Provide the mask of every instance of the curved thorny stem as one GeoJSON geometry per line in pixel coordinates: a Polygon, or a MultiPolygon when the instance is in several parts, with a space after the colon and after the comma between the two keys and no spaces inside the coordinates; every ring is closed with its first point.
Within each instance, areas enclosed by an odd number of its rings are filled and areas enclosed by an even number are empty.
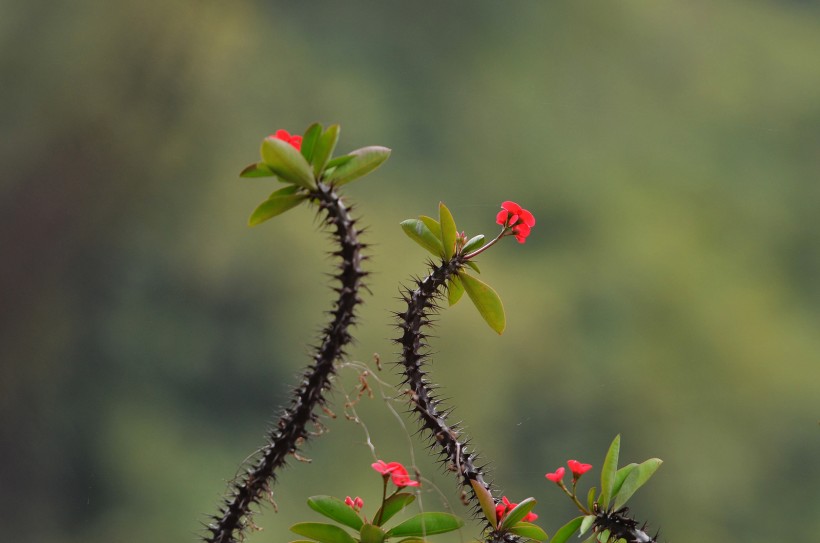
{"type": "Polygon", "coordinates": [[[209,533],[203,540],[209,543],[232,543],[242,539],[247,528],[251,526],[252,505],[272,496],[271,486],[275,479],[277,471],[309,436],[308,423],[318,424],[317,407],[323,407],[326,401],[324,396],[330,387],[330,378],[335,373],[334,362],[345,354],[345,347],[352,341],[348,329],[354,323],[356,306],[362,301],[359,295],[366,272],[361,270],[363,244],[359,242],[355,222],[341,198],[330,186],[320,183],[309,193],[310,200],[318,206],[323,222],[330,230],[339,247],[333,254],[341,259],[339,270],[334,276],[340,283],[334,290],[339,294],[333,308],[331,321],[323,330],[319,344],[314,349],[313,362],[304,372],[290,404],[284,411],[275,427],[270,430],[267,443],[253,461],[242,471],[242,475],[233,483],[220,511],[206,527],[209,533]]]}
{"type": "Polygon", "coordinates": [[[432,270],[426,278],[417,281],[417,287],[413,290],[407,289],[403,296],[407,306],[407,310],[397,315],[402,336],[394,341],[401,345],[401,362],[404,381],[410,387],[411,401],[411,411],[417,416],[422,428],[428,432],[433,443],[432,448],[438,447],[441,460],[446,463],[449,470],[454,471],[463,490],[468,493],[477,515],[481,515],[487,523],[485,534],[487,543],[512,543],[521,539],[510,533],[495,530],[491,521],[483,513],[471,484],[472,480],[492,491],[492,485],[484,479],[483,467],[475,465],[478,455],[469,450],[468,440],[460,429],[458,424],[449,424],[446,419],[452,410],[442,408],[441,401],[433,392],[434,386],[426,377],[427,373],[423,367],[428,358],[426,338],[423,328],[430,324],[429,314],[437,309],[437,300],[442,295],[441,288],[465,265],[466,257],[457,254],[451,260],[443,262],[440,266],[432,265],[432,270]]]}

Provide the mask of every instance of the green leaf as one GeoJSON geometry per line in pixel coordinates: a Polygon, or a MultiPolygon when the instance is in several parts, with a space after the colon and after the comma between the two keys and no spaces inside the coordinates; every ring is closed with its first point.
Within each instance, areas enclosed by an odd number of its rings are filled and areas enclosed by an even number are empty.
{"type": "Polygon", "coordinates": [[[346,184],[369,173],[377,168],[389,157],[391,150],[385,147],[377,146],[370,146],[353,151],[349,153],[353,158],[345,163],[338,166],[325,177],[326,182],[339,186],[346,184]]]}
{"type": "Polygon", "coordinates": [[[428,216],[421,215],[419,218],[430,230],[440,241],[442,239],[441,234],[441,228],[440,223],[433,218],[428,216]]]}
{"type": "Polygon", "coordinates": [[[615,497],[614,509],[618,509],[623,506],[626,502],[640,487],[644,485],[660,466],[663,461],[657,458],[653,458],[643,462],[631,471],[624,481],[619,493],[615,497]]]}
{"type": "Polygon", "coordinates": [[[330,496],[321,495],[310,497],[307,502],[309,507],[323,515],[339,523],[347,526],[356,530],[361,530],[363,521],[352,508],[347,505],[340,499],[330,496]]]}
{"type": "Polygon", "coordinates": [[[386,536],[385,532],[378,526],[369,523],[363,525],[360,534],[361,543],[381,543],[385,540],[386,536]]]}
{"type": "Polygon", "coordinates": [[[557,531],[554,535],[550,543],[566,543],[569,539],[580,527],[585,517],[580,516],[571,520],[557,531]]]}
{"type": "Polygon", "coordinates": [[[537,502],[534,498],[531,497],[524,500],[517,505],[510,511],[505,514],[501,523],[500,530],[509,530],[514,525],[520,522],[535,506],[537,502]]]}
{"type": "Polygon", "coordinates": [[[461,298],[464,292],[464,288],[458,276],[456,275],[449,280],[448,279],[447,290],[448,302],[449,306],[455,305],[461,298]]]}
{"type": "Polygon", "coordinates": [[[479,248],[483,245],[485,236],[480,234],[473,237],[466,243],[462,250],[462,254],[466,255],[479,248]]]}
{"type": "Polygon", "coordinates": [[[481,315],[490,327],[499,334],[502,334],[506,325],[505,315],[502,303],[497,293],[489,286],[477,279],[463,272],[458,274],[463,286],[469,297],[476,307],[481,315]]]}
{"type": "Polygon", "coordinates": [[[338,157],[337,157],[330,160],[325,167],[325,173],[329,175],[331,169],[339,166],[348,162],[355,157],[351,155],[343,155],[338,157]]]}
{"type": "Polygon", "coordinates": [[[474,492],[478,500],[485,517],[490,523],[494,529],[497,528],[497,523],[495,503],[489,490],[481,483],[473,479],[469,479],[474,492]]]}
{"type": "Polygon", "coordinates": [[[308,163],[311,163],[313,158],[316,144],[323,131],[323,126],[319,123],[313,123],[308,127],[303,136],[301,147],[301,153],[308,163]]]}
{"type": "Polygon", "coordinates": [[[580,526],[580,531],[579,536],[582,535],[590,529],[596,519],[596,515],[588,515],[583,517],[580,526]]]}
{"type": "Polygon", "coordinates": [[[314,174],[318,179],[326,167],[338,142],[340,131],[340,127],[337,123],[328,127],[322,135],[318,139],[313,154],[313,170],[314,174]]]}
{"type": "Polygon", "coordinates": [[[544,541],[548,539],[548,536],[546,532],[538,526],[534,524],[525,522],[519,522],[510,529],[511,532],[519,536],[538,541],[544,541]]]}
{"type": "Polygon", "coordinates": [[[596,493],[596,487],[593,487],[589,489],[587,496],[587,507],[590,511],[591,510],[593,509],[593,505],[595,501],[596,493]]]}
{"type": "Polygon", "coordinates": [[[250,165],[244,168],[240,173],[240,177],[247,178],[269,177],[277,175],[263,162],[259,162],[250,165]]]}
{"type": "Polygon", "coordinates": [[[609,529],[604,530],[598,534],[598,541],[606,543],[609,541],[610,535],[611,533],[609,529]]]}
{"type": "Polygon", "coordinates": [[[625,480],[634,468],[639,465],[636,463],[631,463],[625,466],[624,466],[616,471],[615,478],[612,489],[612,493],[613,497],[617,496],[620,491],[623,484],[625,480]]]}
{"type": "Polygon", "coordinates": [[[391,496],[387,499],[379,510],[374,518],[379,520],[379,525],[383,525],[391,518],[415,500],[415,495],[408,493],[398,493],[391,496]]]}
{"type": "Polygon", "coordinates": [[[421,537],[454,531],[463,526],[464,522],[459,518],[451,514],[440,512],[429,512],[416,515],[396,526],[387,532],[387,537],[404,537],[408,536],[417,537],[421,537]]]}
{"type": "Polygon", "coordinates": [[[470,261],[466,261],[465,264],[475,271],[475,272],[480,274],[481,272],[477,264],[471,260],[470,261]]]}
{"type": "Polygon", "coordinates": [[[397,543],[429,543],[427,540],[415,537],[409,537],[407,538],[402,539],[397,543]]]}
{"type": "Polygon", "coordinates": [[[615,480],[615,474],[616,474],[620,448],[620,435],[617,435],[611,444],[608,451],[603,464],[601,474],[601,505],[603,509],[607,509],[612,497],[612,491],[615,480]]]}
{"type": "Polygon", "coordinates": [[[250,217],[248,222],[249,226],[255,226],[288,210],[298,205],[309,197],[307,194],[296,192],[301,188],[296,186],[287,187],[275,192],[265,201],[256,208],[250,217]]]}
{"type": "Polygon", "coordinates": [[[262,141],[261,152],[263,161],[282,181],[296,184],[309,189],[315,188],[315,180],[309,164],[298,150],[289,143],[272,137],[267,137],[262,141]]]}
{"type": "Polygon", "coordinates": [[[444,249],[444,258],[449,261],[453,256],[455,252],[455,246],[457,235],[457,229],[452,214],[443,202],[439,202],[439,220],[441,227],[441,238],[444,249]]]}
{"type": "Polygon", "coordinates": [[[433,234],[430,230],[421,220],[413,219],[408,219],[400,223],[403,230],[408,236],[437,257],[442,258],[444,251],[440,239],[433,234]]]}
{"type": "Polygon", "coordinates": [[[347,532],[343,529],[335,525],[324,523],[304,522],[306,523],[297,523],[290,527],[291,532],[313,539],[322,543],[357,543],[355,539],[347,532]]]}

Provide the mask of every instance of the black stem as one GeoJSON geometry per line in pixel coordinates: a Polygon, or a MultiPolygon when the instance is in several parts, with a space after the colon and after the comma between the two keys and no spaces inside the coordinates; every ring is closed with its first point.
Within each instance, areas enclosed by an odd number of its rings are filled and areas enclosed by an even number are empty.
{"type": "Polygon", "coordinates": [[[275,480],[277,471],[310,435],[307,427],[309,423],[319,424],[319,417],[315,411],[326,404],[325,395],[331,385],[330,381],[335,372],[334,362],[345,355],[345,349],[352,339],[347,329],[355,322],[355,309],[362,301],[359,295],[366,273],[361,270],[363,244],[359,241],[355,221],[339,195],[329,186],[319,183],[317,189],[310,192],[310,198],[319,208],[318,213],[325,212],[321,220],[330,229],[340,248],[331,254],[342,259],[335,277],[340,283],[334,290],[339,294],[333,308],[331,322],[324,328],[319,345],[315,347],[312,364],[305,370],[289,406],[284,411],[275,427],[270,430],[267,444],[233,484],[219,512],[206,527],[209,533],[203,540],[208,543],[234,543],[242,539],[247,528],[252,527],[251,506],[272,495],[271,487],[275,480]]]}
{"type": "Polygon", "coordinates": [[[411,389],[411,411],[417,416],[421,426],[429,435],[434,447],[438,445],[440,457],[450,470],[456,473],[459,484],[469,495],[477,516],[481,516],[486,522],[485,537],[486,543],[513,543],[521,540],[513,534],[496,530],[483,513],[471,484],[474,480],[492,493],[493,489],[491,483],[485,481],[483,467],[475,465],[479,455],[469,450],[469,442],[457,424],[449,425],[447,419],[452,410],[442,408],[442,403],[433,391],[435,387],[426,377],[427,373],[423,367],[429,356],[424,328],[430,324],[429,314],[439,309],[437,303],[447,282],[463,267],[465,260],[463,256],[457,255],[450,260],[442,262],[440,266],[432,265],[432,270],[426,278],[417,281],[417,287],[413,290],[407,289],[403,296],[407,306],[406,311],[398,314],[401,337],[395,340],[401,347],[401,362],[404,381],[411,389]]]}

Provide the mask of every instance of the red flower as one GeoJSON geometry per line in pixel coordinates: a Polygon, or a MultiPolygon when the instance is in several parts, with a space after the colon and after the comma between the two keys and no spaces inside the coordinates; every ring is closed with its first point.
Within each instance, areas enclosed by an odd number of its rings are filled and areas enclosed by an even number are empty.
{"type": "Polygon", "coordinates": [[[502,210],[497,214],[496,223],[506,227],[511,227],[512,234],[514,235],[519,243],[524,243],[536,221],[532,213],[511,201],[506,201],[501,204],[502,210]]]}
{"type": "MultiPolygon", "coordinates": [[[[505,496],[501,498],[503,502],[496,505],[496,513],[497,521],[501,522],[505,514],[515,508],[519,504],[515,503],[511,503],[505,496]]],[[[529,512],[521,521],[527,522],[531,522],[537,519],[539,515],[529,512]]]]}
{"type": "Polygon", "coordinates": [[[348,495],[343,502],[354,510],[354,511],[359,512],[362,508],[364,504],[363,500],[357,496],[354,500],[348,495]]]}
{"type": "Polygon", "coordinates": [[[559,467],[555,472],[546,474],[545,477],[549,480],[555,483],[559,484],[563,477],[565,473],[565,468],[559,467]]]}
{"type": "Polygon", "coordinates": [[[576,460],[568,460],[567,464],[571,471],[573,475],[573,479],[577,480],[582,475],[591,469],[593,465],[579,462],[576,460]]]}
{"type": "Polygon", "coordinates": [[[411,479],[406,469],[402,464],[395,462],[386,463],[379,459],[377,462],[372,464],[372,468],[387,478],[388,474],[391,478],[393,483],[398,487],[416,487],[420,486],[420,483],[411,479]]]}
{"type": "Polygon", "coordinates": [[[279,129],[274,135],[269,136],[289,143],[298,150],[300,150],[302,142],[302,135],[291,135],[287,130],[279,129]]]}

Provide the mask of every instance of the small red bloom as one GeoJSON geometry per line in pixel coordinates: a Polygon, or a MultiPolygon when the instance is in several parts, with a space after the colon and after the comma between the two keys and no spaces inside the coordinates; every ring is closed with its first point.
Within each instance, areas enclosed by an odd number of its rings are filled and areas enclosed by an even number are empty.
{"type": "MultiPolygon", "coordinates": [[[[519,504],[515,503],[511,503],[505,496],[501,498],[503,502],[496,505],[496,513],[497,521],[501,522],[505,514],[515,508],[519,504]]],[[[521,521],[527,522],[531,522],[537,519],[538,515],[534,513],[530,512],[521,521]]]]}
{"type": "Polygon", "coordinates": [[[591,464],[582,463],[576,460],[568,460],[567,464],[571,471],[573,475],[573,479],[577,480],[582,475],[588,471],[592,468],[591,464]]]}
{"type": "Polygon", "coordinates": [[[555,483],[560,483],[565,473],[565,468],[559,467],[555,472],[546,474],[545,477],[549,480],[555,483]]]}
{"type": "Polygon", "coordinates": [[[524,243],[536,221],[532,213],[518,205],[517,203],[510,201],[506,201],[501,204],[502,210],[496,215],[496,223],[506,227],[511,227],[512,234],[514,235],[519,243],[524,243]]]}
{"type": "Polygon", "coordinates": [[[284,141],[291,144],[295,149],[300,150],[302,142],[303,137],[300,135],[292,135],[287,131],[282,129],[278,129],[276,133],[270,136],[271,137],[284,141]]]}
{"type": "Polygon", "coordinates": [[[354,511],[359,512],[362,508],[364,504],[363,500],[357,496],[354,500],[348,495],[343,502],[354,510],[354,511]]]}
{"type": "Polygon", "coordinates": [[[398,487],[416,487],[420,486],[420,483],[411,479],[406,469],[402,464],[395,462],[386,463],[379,459],[377,462],[372,464],[372,468],[386,477],[388,474],[391,478],[393,483],[398,487]]]}

